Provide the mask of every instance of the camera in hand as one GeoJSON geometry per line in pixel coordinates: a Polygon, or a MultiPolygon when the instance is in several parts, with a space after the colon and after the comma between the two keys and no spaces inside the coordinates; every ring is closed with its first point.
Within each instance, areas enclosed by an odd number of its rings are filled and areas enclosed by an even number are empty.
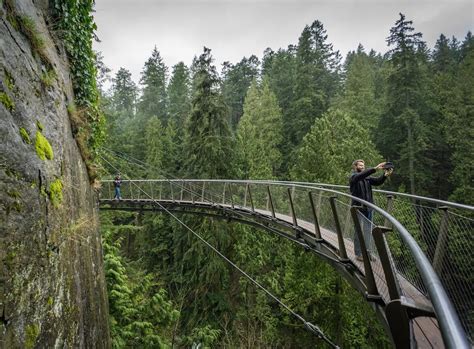
{"type": "Polygon", "coordinates": [[[394,166],[392,162],[386,162],[383,167],[384,170],[394,169],[394,166]]]}

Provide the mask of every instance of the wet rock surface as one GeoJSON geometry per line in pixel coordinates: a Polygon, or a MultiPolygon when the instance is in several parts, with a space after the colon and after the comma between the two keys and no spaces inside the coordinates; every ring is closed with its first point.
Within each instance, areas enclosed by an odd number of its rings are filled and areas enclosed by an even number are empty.
{"type": "Polygon", "coordinates": [[[109,347],[107,303],[95,192],[90,184],[86,169],[71,131],[68,108],[74,100],[67,62],[60,42],[49,29],[47,2],[34,3],[28,0],[10,0],[1,2],[0,13],[0,268],[0,348],[76,348],[109,347]],[[32,38],[24,34],[16,18],[30,18],[44,43],[40,53],[32,43],[32,38]]]}

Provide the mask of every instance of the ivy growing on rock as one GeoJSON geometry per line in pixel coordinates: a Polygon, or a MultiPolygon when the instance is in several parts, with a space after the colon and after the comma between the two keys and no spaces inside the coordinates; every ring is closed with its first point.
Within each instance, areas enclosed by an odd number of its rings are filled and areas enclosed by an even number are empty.
{"type": "Polygon", "coordinates": [[[92,16],[94,0],[54,0],[53,15],[57,21],[56,29],[64,43],[70,64],[76,106],[82,111],[78,114],[81,120],[73,119],[71,121],[76,132],[76,139],[88,168],[90,179],[96,178],[94,163],[97,150],[105,136],[105,121],[103,113],[100,107],[99,93],[97,88],[96,79],[97,73],[95,65],[95,55],[92,48],[92,44],[97,27],[92,16]]]}

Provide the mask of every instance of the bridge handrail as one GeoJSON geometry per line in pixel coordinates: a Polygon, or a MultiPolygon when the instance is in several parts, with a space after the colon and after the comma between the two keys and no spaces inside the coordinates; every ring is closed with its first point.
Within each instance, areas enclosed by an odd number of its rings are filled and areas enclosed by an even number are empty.
{"type": "MultiPolygon", "coordinates": [[[[346,197],[356,201],[376,211],[389,221],[398,231],[402,239],[410,250],[413,258],[429,295],[431,301],[440,326],[444,343],[447,348],[470,348],[466,334],[461,324],[458,316],[438,276],[421,248],[412,236],[400,222],[393,216],[374,204],[340,191],[317,186],[317,184],[307,183],[311,185],[300,184],[294,182],[258,180],[196,179],[161,179],[155,180],[141,179],[139,180],[125,180],[131,182],[205,182],[237,183],[254,184],[276,184],[291,187],[296,187],[308,189],[316,189],[346,197]]],[[[103,182],[113,182],[113,180],[103,180],[103,182]]]]}
{"type": "MultiPolygon", "coordinates": [[[[147,179],[133,180],[136,181],[141,181],[145,182],[149,181],[156,182],[160,181],[173,182],[179,182],[183,180],[197,182],[214,182],[237,183],[247,183],[251,184],[253,183],[272,184],[280,184],[291,185],[308,186],[312,188],[332,188],[349,190],[349,186],[343,185],[319,183],[292,181],[279,181],[257,180],[244,180],[222,179],[147,179]]],[[[474,212],[474,206],[427,197],[405,193],[376,189],[372,191],[384,194],[398,196],[416,200],[421,200],[441,206],[446,206],[458,209],[468,210],[474,212]]],[[[114,181],[112,180],[101,180],[104,182],[114,181]]]]}

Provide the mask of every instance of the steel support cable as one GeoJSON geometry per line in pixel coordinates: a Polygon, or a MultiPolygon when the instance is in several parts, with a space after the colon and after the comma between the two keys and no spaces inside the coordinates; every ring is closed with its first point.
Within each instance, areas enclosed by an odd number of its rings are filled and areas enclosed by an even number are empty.
{"type": "MultiPolygon", "coordinates": [[[[330,340],[322,331],[319,327],[306,320],[300,315],[294,311],[254,279],[248,274],[229,259],[212,245],[203,238],[185,223],[165,207],[156,200],[151,197],[147,192],[133,182],[131,182],[142,192],[163,210],[171,216],[195,236],[202,242],[233,267],[269,296],[296,318],[302,322],[307,329],[332,347],[339,349],[339,347],[330,340]]],[[[114,170],[118,170],[111,163],[101,156],[99,155],[102,159],[108,163],[114,170]]]]}

